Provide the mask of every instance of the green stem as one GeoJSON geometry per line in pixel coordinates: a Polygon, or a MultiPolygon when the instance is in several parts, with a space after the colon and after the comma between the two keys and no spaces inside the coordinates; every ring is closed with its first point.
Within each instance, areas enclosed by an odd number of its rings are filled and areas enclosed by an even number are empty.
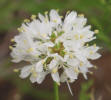
{"type": "Polygon", "coordinates": [[[55,81],[54,83],[54,100],[59,100],[59,96],[58,85],[55,81]]]}

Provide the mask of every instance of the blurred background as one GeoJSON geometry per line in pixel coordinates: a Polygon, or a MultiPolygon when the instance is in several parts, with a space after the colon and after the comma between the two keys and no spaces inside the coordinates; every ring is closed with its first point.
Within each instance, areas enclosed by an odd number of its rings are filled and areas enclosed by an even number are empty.
{"type": "Polygon", "coordinates": [[[97,66],[97,69],[92,69],[93,73],[92,75],[88,74],[88,76],[89,80],[85,80],[82,75],[79,75],[79,79],[74,83],[70,85],[75,96],[71,96],[66,84],[62,84],[59,88],[60,92],[60,100],[111,100],[111,0],[0,0],[0,100],[54,100],[53,93],[53,82],[50,76],[49,75],[41,85],[36,84],[31,84],[28,79],[24,80],[20,79],[18,75],[19,75],[19,73],[15,73],[14,74],[13,69],[24,65],[24,63],[16,64],[12,63],[11,60],[10,54],[9,45],[11,45],[10,39],[14,37],[18,33],[16,29],[19,27],[25,18],[29,18],[32,14],[36,14],[40,11],[43,15],[43,12],[48,11],[51,9],[59,9],[59,13],[63,15],[68,11],[66,10],[74,10],[78,12],[79,14],[83,13],[88,19],[88,24],[92,24],[92,30],[97,29],[99,30],[99,34],[97,34],[97,40],[93,41],[96,42],[101,48],[100,52],[102,55],[101,59],[91,62],[97,66]]]}

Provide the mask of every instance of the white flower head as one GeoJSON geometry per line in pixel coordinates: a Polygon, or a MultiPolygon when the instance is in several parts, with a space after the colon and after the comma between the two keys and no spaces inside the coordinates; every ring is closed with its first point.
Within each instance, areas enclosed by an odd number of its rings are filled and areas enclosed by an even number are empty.
{"type": "Polygon", "coordinates": [[[30,65],[28,65],[20,69],[21,71],[20,76],[21,78],[25,78],[29,76],[32,83],[37,82],[37,83],[41,83],[45,78],[46,74],[51,74],[53,80],[59,84],[61,83],[59,82],[74,82],[78,77],[79,73],[82,73],[85,78],[87,78],[87,72],[90,72],[89,68],[93,67],[89,60],[93,60],[98,59],[101,55],[97,52],[100,48],[94,44],[95,45],[88,45],[88,41],[89,42],[95,39],[96,39],[95,32],[91,31],[91,27],[90,25],[86,26],[87,19],[83,16],[77,15],[77,12],[73,11],[67,14],[63,20],[56,10],[51,10],[48,16],[48,12],[47,12],[43,15],[39,13],[38,16],[38,20],[34,15],[30,18],[32,19],[31,23],[30,20],[25,20],[25,21],[19,29],[18,27],[20,34],[14,37],[14,39],[15,43],[13,47],[11,47],[12,50],[11,55],[13,59],[12,61],[17,63],[21,61],[31,62],[30,63],[30,65]]]}

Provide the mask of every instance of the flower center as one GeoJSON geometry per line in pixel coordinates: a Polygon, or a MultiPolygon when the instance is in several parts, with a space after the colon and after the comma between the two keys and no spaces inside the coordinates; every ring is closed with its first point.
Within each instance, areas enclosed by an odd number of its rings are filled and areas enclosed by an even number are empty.
{"type": "Polygon", "coordinates": [[[56,44],[52,47],[49,47],[50,52],[53,53],[57,53],[61,56],[64,57],[65,53],[65,49],[62,42],[55,43],[55,40],[65,32],[61,31],[59,32],[52,32],[50,39],[53,43],[54,43],[56,44]]]}
{"type": "Polygon", "coordinates": [[[55,42],[55,40],[59,37],[65,32],[63,31],[58,32],[54,31],[54,33],[53,31],[50,37],[50,39],[54,44],[55,42]]]}
{"type": "Polygon", "coordinates": [[[57,53],[61,56],[64,57],[65,53],[65,50],[63,49],[65,49],[62,42],[60,42],[56,44],[52,47],[49,47],[50,52],[53,53],[57,53]]]}

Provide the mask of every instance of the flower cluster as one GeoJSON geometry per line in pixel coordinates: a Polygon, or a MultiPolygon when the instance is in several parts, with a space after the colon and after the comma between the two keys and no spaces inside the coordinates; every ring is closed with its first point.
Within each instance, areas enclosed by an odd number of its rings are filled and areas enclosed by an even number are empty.
{"type": "Polygon", "coordinates": [[[13,40],[16,43],[14,45],[9,47],[12,49],[11,55],[13,59],[12,61],[17,63],[21,61],[31,62],[30,63],[30,65],[27,65],[19,69],[20,71],[20,77],[23,78],[30,76],[30,80],[32,83],[36,82],[40,84],[45,78],[46,75],[51,74],[52,79],[57,83],[60,84],[60,82],[74,82],[78,77],[79,73],[82,73],[86,80],[87,78],[87,73],[91,71],[87,70],[92,67],[95,67],[90,63],[89,59],[94,60],[100,57],[101,55],[97,52],[99,48],[96,44],[92,45],[88,45],[88,41],[89,42],[95,39],[96,39],[95,34],[98,31],[91,31],[91,27],[90,25],[86,26],[87,19],[82,14],[78,15],[75,11],[67,12],[64,19],[62,18],[64,17],[60,16],[56,10],[51,10],[48,15],[48,12],[45,12],[44,17],[43,15],[39,13],[38,16],[38,20],[36,16],[37,15],[31,15],[31,20],[27,19],[25,19],[23,25],[17,30],[21,33],[19,35],[15,36],[13,40]]]}

